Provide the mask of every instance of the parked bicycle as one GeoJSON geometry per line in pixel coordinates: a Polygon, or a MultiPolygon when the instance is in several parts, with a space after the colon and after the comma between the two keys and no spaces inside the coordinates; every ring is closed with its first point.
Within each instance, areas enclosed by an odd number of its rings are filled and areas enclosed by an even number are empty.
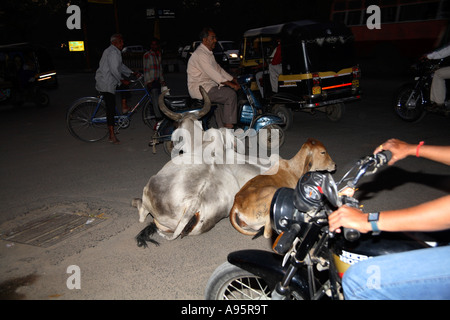
{"type": "MultiPolygon", "coordinates": [[[[106,106],[103,95],[95,96],[81,98],[74,102],[67,112],[66,119],[66,124],[71,135],[80,140],[86,142],[94,142],[102,140],[108,136],[108,131],[106,115],[106,106]]],[[[130,79],[130,89],[116,90],[117,93],[122,92],[143,92],[144,94],[137,103],[130,111],[124,114],[118,110],[116,105],[115,128],[116,135],[120,129],[125,129],[129,127],[133,115],[137,112],[139,107],[143,105],[142,112],[142,118],[145,124],[153,130],[156,124],[156,118],[150,93],[143,82],[143,76],[136,79],[130,79]]]]}

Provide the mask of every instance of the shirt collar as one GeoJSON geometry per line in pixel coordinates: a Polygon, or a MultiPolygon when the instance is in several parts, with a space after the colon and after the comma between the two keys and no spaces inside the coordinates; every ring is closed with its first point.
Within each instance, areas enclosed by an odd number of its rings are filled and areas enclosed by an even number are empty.
{"type": "Polygon", "coordinates": [[[120,53],[122,52],[114,45],[112,43],[110,46],[112,47],[120,53]]]}
{"type": "Polygon", "coordinates": [[[208,53],[212,54],[214,53],[202,43],[201,43],[199,47],[200,48],[204,51],[208,53]]]}

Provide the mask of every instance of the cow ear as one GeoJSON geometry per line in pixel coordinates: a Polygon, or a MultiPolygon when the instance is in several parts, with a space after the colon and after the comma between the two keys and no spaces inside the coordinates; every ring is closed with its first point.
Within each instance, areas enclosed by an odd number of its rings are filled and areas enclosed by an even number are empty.
{"type": "Polygon", "coordinates": [[[299,156],[298,160],[299,169],[301,169],[303,174],[310,170],[310,169],[313,165],[313,150],[315,142],[313,138],[308,138],[306,142],[304,143],[299,151],[295,157],[299,156]]]}
{"type": "Polygon", "coordinates": [[[303,171],[303,173],[309,172],[312,167],[313,163],[312,162],[313,159],[312,154],[312,150],[308,150],[308,151],[304,160],[303,171]]]}

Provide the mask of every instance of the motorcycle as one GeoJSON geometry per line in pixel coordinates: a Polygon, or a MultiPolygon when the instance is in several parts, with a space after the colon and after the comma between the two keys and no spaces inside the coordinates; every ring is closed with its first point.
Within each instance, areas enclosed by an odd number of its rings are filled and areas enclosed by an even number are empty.
{"type": "MultiPolygon", "coordinates": [[[[252,138],[257,136],[261,129],[272,129],[267,131],[264,141],[260,139],[258,143],[263,145],[267,151],[275,143],[279,148],[284,144],[285,138],[283,127],[285,123],[280,117],[265,112],[263,107],[250,88],[250,84],[252,80],[252,75],[242,75],[237,78],[242,90],[243,99],[238,99],[238,127],[243,129],[243,133],[239,135],[239,139],[252,138]],[[278,137],[269,135],[273,130],[278,130],[278,137]],[[277,141],[271,141],[277,137],[277,141]]],[[[156,153],[156,144],[163,143],[164,151],[170,156],[174,147],[174,141],[172,141],[172,134],[176,127],[176,122],[168,118],[164,118],[157,122],[154,129],[154,135],[148,145],[153,147],[153,153],[156,153]]],[[[190,98],[190,96],[173,96],[167,95],[163,97],[165,105],[174,112],[189,112],[195,110],[201,109],[203,101],[190,98]]],[[[201,119],[203,130],[207,130],[213,127],[217,127],[214,114],[218,104],[213,104],[210,111],[201,119]]]]}
{"type": "MultiPolygon", "coordinates": [[[[430,98],[430,92],[433,76],[435,71],[443,66],[445,59],[435,60],[422,59],[422,60],[412,66],[412,68],[415,74],[414,82],[408,83],[401,86],[395,93],[393,104],[394,111],[398,117],[407,122],[414,122],[419,121],[425,116],[427,112],[442,114],[446,116],[450,116],[450,97],[448,94],[444,106],[438,106],[431,103],[430,98]]],[[[449,84],[447,81],[447,92],[449,92],[449,84]]]]}
{"type": "Polygon", "coordinates": [[[341,283],[342,276],[350,265],[375,256],[413,250],[438,245],[438,242],[434,243],[426,242],[406,233],[383,233],[379,235],[361,234],[356,230],[343,228],[342,233],[329,232],[327,216],[343,204],[359,208],[359,201],[352,196],[345,195],[347,188],[355,188],[363,176],[375,173],[379,168],[388,162],[391,156],[389,150],[376,154],[360,158],[337,184],[329,173],[317,172],[308,172],[299,180],[295,189],[287,188],[279,188],[273,198],[270,211],[272,227],[279,235],[273,245],[274,252],[255,250],[243,250],[230,253],[227,261],[215,270],[208,281],[205,292],[205,298],[215,300],[235,299],[258,300],[262,299],[283,300],[316,300],[325,299],[340,300],[344,299],[341,283]]]}
{"type": "Polygon", "coordinates": [[[18,44],[4,45],[0,46],[0,55],[2,58],[0,61],[0,70],[2,70],[2,75],[0,78],[0,105],[8,105],[19,106],[25,103],[33,103],[38,107],[44,107],[48,106],[50,101],[45,89],[52,89],[57,88],[58,83],[57,76],[57,72],[54,67],[50,54],[44,47],[27,43],[16,43],[18,44]]]}

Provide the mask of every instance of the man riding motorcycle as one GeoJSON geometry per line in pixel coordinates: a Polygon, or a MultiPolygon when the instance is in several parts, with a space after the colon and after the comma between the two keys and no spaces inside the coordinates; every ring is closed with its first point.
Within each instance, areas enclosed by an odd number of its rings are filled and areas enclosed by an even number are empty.
{"type": "MultiPolygon", "coordinates": [[[[430,96],[431,101],[437,105],[438,107],[442,107],[444,105],[446,96],[446,87],[445,80],[450,78],[450,66],[444,67],[435,71],[434,76],[432,82],[430,96]]],[[[440,49],[426,55],[426,58],[432,60],[438,59],[442,59],[450,56],[450,43],[448,45],[440,49]]]]}
{"type": "MultiPolygon", "coordinates": [[[[374,257],[351,266],[345,273],[342,281],[345,299],[450,299],[450,270],[447,266],[450,262],[450,245],[440,247],[430,248],[374,257]]],[[[367,215],[356,209],[344,205],[329,216],[329,230],[339,232],[341,227],[352,228],[364,233],[371,231],[437,231],[450,229],[450,194],[443,197],[417,206],[405,209],[385,211],[367,215]]],[[[418,145],[411,145],[396,139],[390,139],[376,149],[375,153],[387,150],[391,151],[393,155],[389,165],[408,156],[422,157],[439,162],[450,165],[450,146],[424,146],[422,142],[418,145]]]]}

